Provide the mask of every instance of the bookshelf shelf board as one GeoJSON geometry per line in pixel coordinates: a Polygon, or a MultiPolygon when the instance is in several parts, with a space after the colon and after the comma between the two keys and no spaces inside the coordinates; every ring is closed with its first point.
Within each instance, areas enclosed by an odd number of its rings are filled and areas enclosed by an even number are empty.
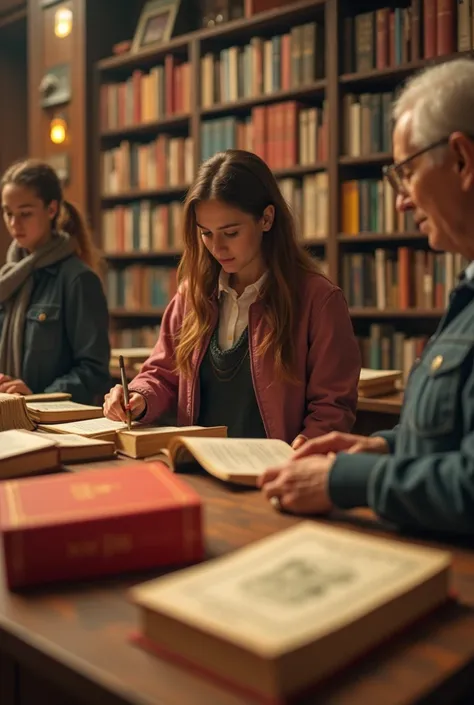
{"type": "Polygon", "coordinates": [[[229,44],[234,41],[238,43],[256,36],[268,36],[281,31],[287,31],[288,27],[307,22],[318,17],[323,17],[325,0],[294,0],[281,7],[258,13],[250,17],[227,22],[215,28],[200,30],[194,35],[202,42],[204,51],[208,50],[212,44],[229,44]]]}
{"type": "Polygon", "coordinates": [[[375,153],[371,154],[357,156],[352,156],[344,155],[339,157],[339,165],[346,165],[350,166],[357,165],[382,164],[391,162],[393,158],[392,153],[375,153]]]}
{"type": "Polygon", "coordinates": [[[402,81],[417,71],[429,66],[448,60],[464,56],[468,57],[473,55],[473,51],[466,51],[464,52],[458,52],[451,55],[447,55],[439,56],[428,59],[420,59],[416,61],[389,67],[382,69],[373,69],[369,71],[361,73],[347,73],[339,76],[339,83],[347,85],[354,85],[370,83],[377,83],[381,81],[389,80],[393,83],[402,81]]]}
{"type": "Polygon", "coordinates": [[[383,244],[384,243],[394,243],[404,241],[415,241],[426,242],[427,236],[419,232],[405,232],[385,234],[381,233],[372,233],[364,232],[350,235],[344,234],[338,234],[338,242],[342,244],[352,244],[357,245],[357,243],[371,243],[371,242],[383,244]]]}
{"type": "Polygon", "coordinates": [[[297,87],[291,90],[277,91],[270,94],[264,94],[257,96],[226,103],[221,103],[208,107],[200,109],[200,117],[207,118],[228,114],[246,113],[252,108],[256,106],[292,100],[303,100],[319,96],[323,96],[326,85],[326,79],[321,79],[309,85],[297,87]]]}
{"type": "Polygon", "coordinates": [[[143,123],[124,126],[118,128],[103,130],[100,135],[102,140],[115,140],[126,139],[129,137],[135,137],[153,135],[165,130],[172,130],[188,128],[190,116],[186,114],[184,115],[173,115],[158,121],[147,122],[143,123]]]}
{"type": "Polygon", "coordinates": [[[181,250],[171,250],[169,251],[138,251],[116,252],[104,253],[105,259],[111,261],[142,260],[161,260],[179,257],[183,254],[181,250]]]}
{"type": "Polygon", "coordinates": [[[153,308],[143,309],[139,311],[127,309],[115,308],[110,309],[109,313],[112,318],[134,319],[145,318],[155,319],[160,318],[163,316],[165,309],[163,306],[158,308],[153,308]]]}
{"type": "Polygon", "coordinates": [[[282,169],[272,170],[276,178],[288,178],[302,176],[313,173],[327,170],[327,162],[318,162],[313,164],[303,165],[297,165],[290,167],[282,169]]]}
{"type": "Polygon", "coordinates": [[[371,307],[352,307],[349,309],[351,317],[364,318],[384,319],[393,318],[438,318],[442,316],[444,312],[444,309],[423,309],[419,308],[403,309],[386,309],[384,310],[371,307]]]}
{"type": "Polygon", "coordinates": [[[7,27],[19,21],[27,19],[27,9],[26,4],[25,6],[13,11],[6,14],[0,18],[0,28],[7,27]]]}
{"type": "Polygon", "coordinates": [[[166,54],[172,54],[183,57],[187,56],[190,39],[197,33],[188,33],[172,39],[161,46],[142,50],[136,53],[128,52],[124,54],[116,56],[108,57],[97,62],[96,67],[102,73],[130,72],[136,68],[141,68],[147,66],[152,66],[162,60],[166,54]]]}
{"type": "Polygon", "coordinates": [[[189,186],[184,185],[182,186],[169,186],[157,189],[142,190],[144,189],[131,190],[112,194],[102,194],[101,199],[103,203],[117,203],[129,201],[148,199],[156,199],[165,197],[182,196],[189,187],[189,186]]]}

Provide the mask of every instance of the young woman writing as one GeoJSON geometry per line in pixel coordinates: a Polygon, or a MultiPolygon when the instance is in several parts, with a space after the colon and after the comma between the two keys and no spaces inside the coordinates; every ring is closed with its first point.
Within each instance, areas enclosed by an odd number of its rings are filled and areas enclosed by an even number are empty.
{"type": "Polygon", "coordinates": [[[101,400],[110,387],[109,367],[108,314],[106,300],[98,273],[98,259],[90,236],[77,210],[63,199],[61,186],[55,171],[47,164],[32,159],[13,164],[5,173],[0,183],[3,217],[12,241],[7,253],[6,263],[0,269],[0,392],[25,394],[51,392],[69,392],[75,402],[88,403],[101,400]]]}
{"type": "MultiPolygon", "coordinates": [[[[185,202],[184,252],[179,269],[180,288],[163,315],[159,339],[153,352],[129,387],[131,414],[145,423],[154,423],[171,411],[177,412],[178,425],[227,425],[229,437],[278,437],[298,447],[306,440],[333,430],[349,430],[353,425],[357,400],[357,387],[360,368],[360,354],[342,292],[317,271],[314,262],[297,241],[293,219],[272,172],[260,158],[246,151],[230,150],[220,153],[203,164],[185,202]]],[[[104,413],[110,419],[125,420],[122,386],[116,385],[105,398],[104,413]]]]}

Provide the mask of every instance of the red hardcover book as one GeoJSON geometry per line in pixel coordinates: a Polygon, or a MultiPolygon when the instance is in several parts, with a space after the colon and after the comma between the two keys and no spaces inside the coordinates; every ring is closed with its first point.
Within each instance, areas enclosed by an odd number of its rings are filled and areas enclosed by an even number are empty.
{"type": "Polygon", "coordinates": [[[80,473],[38,477],[0,483],[0,530],[3,544],[7,583],[12,588],[62,580],[75,580],[164,566],[192,563],[203,559],[202,503],[199,496],[161,462],[155,462],[113,467],[80,473]]]}

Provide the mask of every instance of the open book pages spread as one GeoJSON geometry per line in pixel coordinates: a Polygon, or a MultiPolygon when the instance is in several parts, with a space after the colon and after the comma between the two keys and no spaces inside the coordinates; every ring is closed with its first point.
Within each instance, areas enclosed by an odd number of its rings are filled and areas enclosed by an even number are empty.
{"type": "Polygon", "coordinates": [[[39,433],[23,430],[7,430],[0,433],[0,480],[17,477],[45,470],[57,468],[60,460],[59,452],[56,444],[48,438],[43,438],[39,433]]]}
{"type": "Polygon", "coordinates": [[[227,436],[227,428],[224,426],[204,427],[198,426],[186,426],[182,427],[172,426],[153,427],[147,426],[136,426],[131,430],[118,430],[116,438],[116,446],[118,451],[123,454],[133,458],[145,458],[156,454],[167,448],[172,439],[178,435],[191,436],[216,437],[222,438],[227,436]]]}
{"type": "Polygon", "coordinates": [[[280,464],[290,458],[295,451],[284,441],[275,439],[255,439],[213,438],[177,436],[171,440],[168,448],[172,467],[176,471],[185,470],[190,461],[194,461],[211,474],[224,481],[246,485],[255,486],[258,478],[268,467],[280,464]]]}
{"type": "Polygon", "coordinates": [[[35,425],[29,416],[24,396],[0,393],[0,431],[6,431],[12,429],[20,429],[33,430],[35,425]]]}
{"type": "Polygon", "coordinates": [[[27,402],[26,406],[30,417],[35,421],[39,423],[54,423],[78,421],[96,418],[103,417],[103,411],[101,407],[81,404],[66,400],[64,401],[43,401],[27,402]]]}
{"type": "Polygon", "coordinates": [[[424,548],[304,521],[299,524],[218,559],[154,580],[132,589],[131,598],[141,609],[142,636],[165,654],[177,654],[186,661],[268,696],[296,693],[331,674],[396,632],[448,600],[451,555],[444,551],[424,548]],[[298,668],[294,668],[296,651],[298,668]]]}
{"type": "Polygon", "coordinates": [[[97,418],[74,422],[53,424],[42,424],[38,427],[44,431],[56,433],[69,433],[94,438],[100,438],[104,440],[115,441],[116,431],[124,429],[128,426],[121,422],[109,420],[105,417],[97,418]]]}

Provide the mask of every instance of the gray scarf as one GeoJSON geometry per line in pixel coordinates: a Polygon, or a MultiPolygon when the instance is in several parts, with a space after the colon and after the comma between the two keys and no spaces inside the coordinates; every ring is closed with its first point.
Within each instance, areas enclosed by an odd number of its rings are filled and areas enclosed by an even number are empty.
{"type": "Polygon", "coordinates": [[[63,232],[56,232],[48,242],[33,252],[29,253],[18,246],[16,242],[12,242],[7,253],[6,263],[0,268],[0,303],[5,309],[5,315],[0,342],[0,373],[6,374],[16,378],[21,378],[22,372],[23,350],[23,339],[26,313],[30,300],[33,288],[33,272],[52,265],[68,257],[76,251],[76,240],[63,232]]]}

